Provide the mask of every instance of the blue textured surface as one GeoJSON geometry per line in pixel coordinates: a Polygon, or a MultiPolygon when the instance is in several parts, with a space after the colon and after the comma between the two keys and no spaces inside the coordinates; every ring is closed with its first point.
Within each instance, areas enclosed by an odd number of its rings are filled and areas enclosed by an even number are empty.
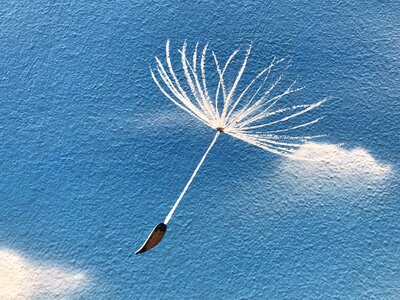
{"type": "Polygon", "coordinates": [[[149,66],[154,65],[154,56],[163,54],[165,42],[169,37],[176,49],[186,38],[190,44],[207,41],[222,56],[253,43],[252,60],[256,71],[274,56],[293,59],[286,78],[297,79],[306,87],[300,98],[317,100],[330,95],[333,99],[317,113],[326,117],[316,131],[330,134],[322,142],[365,148],[378,160],[392,165],[395,171],[399,168],[400,130],[400,5],[394,1],[347,2],[306,4],[299,1],[239,1],[235,2],[199,1],[176,4],[159,1],[94,3],[77,1],[1,1],[0,10],[0,137],[0,245],[26,253],[31,257],[86,271],[93,280],[90,288],[77,297],[86,299],[335,299],[398,299],[400,292],[400,190],[397,176],[377,186],[371,186],[359,193],[345,189],[335,193],[319,193],[318,187],[297,190],[296,185],[279,177],[278,166],[283,159],[224,136],[218,141],[171,222],[166,238],[157,248],[142,256],[132,255],[156,223],[163,220],[213,136],[213,132],[179,111],[158,91],[149,74],[149,66]]]}

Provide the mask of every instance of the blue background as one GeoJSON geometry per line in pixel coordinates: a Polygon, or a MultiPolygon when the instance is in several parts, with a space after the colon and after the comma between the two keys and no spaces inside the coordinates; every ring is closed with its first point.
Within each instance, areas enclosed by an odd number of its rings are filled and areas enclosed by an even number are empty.
{"type": "Polygon", "coordinates": [[[360,193],[343,190],[339,193],[320,193],[310,188],[297,191],[294,184],[279,179],[278,165],[284,159],[223,135],[216,144],[172,220],[166,237],[160,245],[145,255],[132,255],[155,225],[163,220],[213,136],[213,132],[181,112],[161,94],[150,77],[149,66],[154,66],[154,56],[163,57],[166,39],[171,39],[173,49],[180,47],[185,39],[191,44],[209,42],[223,60],[236,48],[245,49],[252,42],[253,49],[249,70],[258,71],[276,55],[293,61],[285,76],[307,88],[298,96],[310,102],[330,95],[331,99],[318,113],[326,118],[315,127],[317,132],[329,134],[321,141],[366,149],[378,160],[399,168],[400,54],[400,4],[396,1],[309,1],[189,1],[185,2],[155,1],[132,2],[124,1],[1,1],[0,10],[0,245],[26,253],[29,257],[85,271],[93,281],[88,289],[72,298],[104,299],[398,299],[400,292],[400,220],[399,182],[395,176],[382,185],[369,187],[360,193]],[[295,194],[296,202],[287,198],[295,194]]]}

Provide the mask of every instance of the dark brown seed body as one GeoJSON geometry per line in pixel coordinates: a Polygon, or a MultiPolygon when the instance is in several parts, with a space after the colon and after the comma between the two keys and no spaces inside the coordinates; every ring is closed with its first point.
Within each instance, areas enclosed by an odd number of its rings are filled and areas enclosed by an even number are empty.
{"type": "Polygon", "coordinates": [[[167,225],[163,223],[159,223],[153,230],[150,234],[145,242],[135,253],[136,254],[144,253],[154,247],[161,241],[165,234],[167,229],[167,225]]]}

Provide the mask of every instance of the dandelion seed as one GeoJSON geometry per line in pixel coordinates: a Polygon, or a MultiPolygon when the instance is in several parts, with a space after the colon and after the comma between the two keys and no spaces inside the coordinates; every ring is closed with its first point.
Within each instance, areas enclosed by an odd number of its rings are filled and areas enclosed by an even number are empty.
{"type": "Polygon", "coordinates": [[[278,105],[282,99],[300,90],[302,88],[294,88],[295,82],[279,94],[274,94],[276,87],[282,82],[282,75],[271,82],[270,76],[272,69],[283,61],[275,59],[265,68],[240,92],[238,88],[241,82],[251,51],[251,46],[247,50],[243,61],[231,86],[226,83],[226,74],[229,66],[239,51],[235,50],[229,57],[224,66],[221,65],[215,53],[211,51],[218,80],[216,91],[213,95],[207,87],[206,62],[208,43],[204,46],[199,59],[198,48],[198,43],[192,55],[192,63],[187,55],[187,46],[186,41],[179,52],[181,56],[181,64],[184,80],[178,78],[171,61],[170,52],[170,41],[166,42],[166,64],[162,63],[160,59],[156,58],[156,70],[150,70],[152,78],[162,93],[173,103],[199,121],[216,130],[214,137],[186,185],[163,222],[155,227],[143,245],[135,254],[142,253],[156,246],[162,239],[167,229],[167,225],[211,149],[216,142],[221,132],[275,154],[290,157],[300,145],[319,136],[311,136],[291,135],[298,129],[317,123],[322,118],[317,118],[307,122],[298,124],[291,124],[291,120],[312,110],[322,105],[326,99],[310,104],[279,108],[278,105]],[[283,126],[276,129],[277,124],[283,126]]]}

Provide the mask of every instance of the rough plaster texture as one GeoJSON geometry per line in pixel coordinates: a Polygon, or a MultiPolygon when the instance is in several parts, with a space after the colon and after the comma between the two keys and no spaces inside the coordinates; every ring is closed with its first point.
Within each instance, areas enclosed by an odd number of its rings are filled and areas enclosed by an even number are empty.
{"type": "Polygon", "coordinates": [[[66,276],[64,284],[68,285],[68,274],[84,274],[88,282],[72,290],[44,290],[51,282],[36,284],[34,292],[40,300],[54,293],[66,298],[84,299],[398,299],[400,294],[400,212],[398,170],[399,165],[400,7],[396,1],[346,1],[181,1],[36,1],[0,1],[0,247],[11,254],[0,257],[4,266],[16,255],[32,268],[39,265],[53,266],[66,276]],[[334,167],[297,165],[225,136],[218,141],[171,222],[165,241],[143,257],[132,255],[154,225],[162,221],[214,134],[176,109],[156,88],[148,73],[155,55],[162,56],[166,39],[171,38],[173,48],[177,48],[186,39],[191,43],[207,41],[223,57],[237,47],[254,46],[251,70],[257,71],[275,55],[293,60],[284,77],[297,80],[307,88],[297,97],[310,102],[328,96],[333,98],[317,113],[326,117],[314,130],[327,134],[319,143],[336,149],[342,143],[340,155],[332,154],[334,167]],[[336,172],[344,161],[356,169],[351,177],[336,172]],[[370,169],[371,165],[388,171],[378,176],[370,169]],[[365,161],[350,155],[358,147],[365,161]],[[376,175],[364,180],[365,173],[376,175]]]}

